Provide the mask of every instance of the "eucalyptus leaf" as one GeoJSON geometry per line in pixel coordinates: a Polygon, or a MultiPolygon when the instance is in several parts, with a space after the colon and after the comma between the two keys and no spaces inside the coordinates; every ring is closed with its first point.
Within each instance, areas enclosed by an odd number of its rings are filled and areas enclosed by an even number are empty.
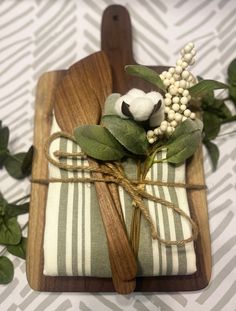
{"type": "Polygon", "coordinates": [[[188,119],[186,120],[176,127],[176,129],[170,138],[169,137],[168,144],[169,144],[173,142],[178,138],[181,136],[184,136],[192,132],[198,131],[198,129],[201,133],[203,129],[203,124],[201,120],[198,119],[194,120],[188,119]]]}
{"type": "Polygon", "coordinates": [[[27,238],[23,237],[22,238],[19,244],[15,245],[8,245],[7,248],[8,252],[14,255],[23,259],[27,258],[26,257],[27,238]]]}
{"type": "Polygon", "coordinates": [[[2,125],[0,125],[0,150],[2,150],[7,149],[9,140],[9,128],[7,127],[2,127],[2,125]]]}
{"type": "Polygon", "coordinates": [[[7,158],[9,154],[9,151],[6,149],[1,149],[0,152],[0,168],[2,168],[5,162],[5,161],[7,158]]]}
{"type": "Polygon", "coordinates": [[[155,71],[145,66],[139,65],[129,65],[125,66],[125,71],[129,74],[140,78],[144,80],[153,84],[154,85],[158,88],[166,92],[166,88],[163,83],[158,73],[155,71]]]}
{"type": "Polygon", "coordinates": [[[147,154],[147,150],[149,145],[146,137],[146,133],[143,127],[142,127],[132,120],[123,119],[117,116],[104,116],[102,119],[102,123],[108,130],[126,149],[135,154],[139,155],[143,155],[147,154]]]}
{"type": "Polygon", "coordinates": [[[80,146],[83,151],[89,156],[99,160],[107,161],[114,160],[119,160],[123,158],[127,154],[125,149],[123,147],[110,133],[107,129],[101,126],[97,125],[83,125],[74,130],[74,135],[77,142],[80,146]]]}
{"type": "Polygon", "coordinates": [[[7,284],[11,282],[13,278],[14,274],[14,267],[12,262],[8,258],[4,256],[0,256],[0,284],[7,284]]]}
{"type": "Polygon", "coordinates": [[[232,115],[231,111],[229,109],[223,100],[213,98],[213,101],[209,96],[208,98],[204,98],[202,105],[202,109],[216,115],[221,118],[224,119],[231,117],[232,115]]]}
{"type": "Polygon", "coordinates": [[[230,84],[232,85],[236,85],[236,59],[232,60],[228,67],[228,79],[230,84]]]}
{"type": "Polygon", "coordinates": [[[204,94],[204,93],[212,91],[218,89],[224,89],[228,88],[228,85],[224,84],[224,83],[213,80],[203,80],[188,89],[189,92],[192,97],[196,97],[204,94]]]}
{"type": "Polygon", "coordinates": [[[176,129],[174,133],[169,140],[167,144],[167,162],[176,164],[180,164],[193,155],[199,145],[202,137],[201,132],[202,134],[202,121],[198,120],[193,121],[189,119],[181,123],[176,129]]]}
{"type": "Polygon", "coordinates": [[[115,115],[117,114],[115,110],[115,104],[118,99],[121,95],[118,93],[113,93],[109,95],[106,100],[104,106],[104,110],[103,115],[115,115]]]}
{"type": "Polygon", "coordinates": [[[233,100],[234,104],[236,104],[236,86],[234,85],[232,86],[231,84],[229,87],[229,95],[232,100],[233,100]]]}
{"type": "Polygon", "coordinates": [[[6,211],[6,207],[8,203],[4,198],[0,192],[0,216],[4,216],[6,211]]]}
{"type": "Polygon", "coordinates": [[[204,133],[207,139],[210,140],[215,139],[218,134],[220,130],[221,122],[221,120],[218,116],[206,111],[205,111],[203,115],[204,131],[204,133]]]}
{"type": "Polygon", "coordinates": [[[0,123],[0,167],[1,169],[9,153],[8,149],[9,135],[9,128],[7,127],[2,127],[2,123],[0,123]]]}
{"type": "Polygon", "coordinates": [[[236,115],[233,116],[223,120],[222,123],[223,124],[231,122],[236,121],[236,115]]]}
{"type": "Polygon", "coordinates": [[[24,214],[29,212],[29,202],[21,204],[14,204],[10,203],[6,205],[5,213],[8,218],[14,217],[19,215],[24,214]]]}
{"type": "Polygon", "coordinates": [[[1,218],[0,227],[0,244],[9,245],[15,245],[19,243],[21,239],[21,229],[15,217],[10,218],[4,217],[1,218]]]}
{"type": "Polygon", "coordinates": [[[4,164],[7,171],[11,176],[17,179],[21,179],[27,176],[22,172],[22,165],[26,155],[26,153],[17,153],[19,154],[12,155],[10,154],[5,161],[5,163],[4,164]]]}
{"type": "Polygon", "coordinates": [[[219,158],[219,150],[217,146],[217,145],[212,142],[208,140],[203,140],[203,142],[206,147],[211,160],[212,166],[214,171],[216,170],[219,158]]]}
{"type": "Polygon", "coordinates": [[[25,155],[25,156],[22,163],[21,170],[24,176],[27,176],[31,174],[32,165],[33,159],[34,150],[33,146],[31,146],[25,155]]]}

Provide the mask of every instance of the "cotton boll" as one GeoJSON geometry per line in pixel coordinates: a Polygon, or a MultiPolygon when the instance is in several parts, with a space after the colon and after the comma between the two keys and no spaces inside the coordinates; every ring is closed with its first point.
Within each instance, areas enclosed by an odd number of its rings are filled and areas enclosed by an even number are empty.
{"type": "Polygon", "coordinates": [[[131,101],[129,109],[135,121],[144,121],[148,119],[152,112],[154,107],[153,101],[150,98],[146,97],[137,97],[131,101]]]}
{"type": "Polygon", "coordinates": [[[127,119],[128,119],[128,116],[124,115],[122,112],[122,103],[124,102],[129,105],[130,105],[130,104],[133,99],[133,97],[127,94],[125,95],[124,95],[119,98],[118,99],[115,104],[115,112],[118,113],[116,114],[122,118],[127,119]]]}
{"type": "Polygon", "coordinates": [[[138,97],[142,97],[145,96],[145,92],[139,89],[134,88],[132,89],[126,94],[132,96],[134,98],[138,97]]]}
{"type": "Polygon", "coordinates": [[[147,92],[146,97],[151,99],[155,105],[156,104],[157,104],[159,100],[163,101],[163,98],[161,94],[155,91],[153,91],[148,93],[147,92]]]}

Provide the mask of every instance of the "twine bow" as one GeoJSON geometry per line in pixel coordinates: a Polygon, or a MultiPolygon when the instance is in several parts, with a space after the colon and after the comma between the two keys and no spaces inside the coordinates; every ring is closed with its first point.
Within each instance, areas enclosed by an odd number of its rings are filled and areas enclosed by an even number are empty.
{"type": "MultiPolygon", "coordinates": [[[[197,239],[198,233],[198,226],[194,220],[182,210],[173,203],[148,193],[145,189],[145,185],[153,185],[173,187],[180,187],[182,188],[200,190],[206,188],[205,185],[194,185],[182,183],[166,182],[150,180],[141,180],[129,179],[126,175],[124,170],[120,163],[116,162],[105,162],[99,167],[94,167],[91,165],[78,165],[63,163],[56,160],[50,155],[50,146],[53,141],[59,138],[65,138],[70,140],[76,144],[74,137],[67,133],[63,132],[58,132],[51,135],[47,140],[45,146],[45,155],[48,161],[53,165],[61,169],[69,171],[76,171],[99,172],[103,174],[103,178],[86,177],[66,178],[50,178],[46,180],[38,179],[33,179],[32,182],[39,183],[61,182],[64,183],[92,183],[99,182],[114,183],[122,187],[128,193],[132,200],[132,206],[139,209],[146,220],[149,224],[152,238],[168,246],[174,245],[181,246],[197,239]],[[144,199],[155,202],[173,210],[173,211],[186,219],[190,224],[192,228],[192,233],[190,237],[182,240],[168,240],[161,238],[160,234],[155,226],[148,209],[143,200],[144,199]]],[[[63,157],[72,158],[86,158],[87,156],[82,152],[74,152],[70,153],[61,151],[54,151],[54,156],[59,158],[63,157]]]]}

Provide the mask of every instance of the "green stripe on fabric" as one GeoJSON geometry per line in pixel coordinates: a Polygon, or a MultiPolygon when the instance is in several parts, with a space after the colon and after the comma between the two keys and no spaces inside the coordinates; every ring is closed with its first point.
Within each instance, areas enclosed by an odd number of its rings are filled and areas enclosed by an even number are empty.
{"type": "MultiPolygon", "coordinates": [[[[187,263],[186,250],[184,244],[183,246],[179,246],[177,247],[178,255],[178,274],[186,274],[187,270],[187,263]]],[[[183,229],[180,215],[176,213],[173,213],[174,221],[175,226],[176,240],[180,240],[184,239],[183,229]]],[[[175,204],[180,208],[177,195],[176,190],[173,186],[168,188],[169,192],[171,201],[175,204]]],[[[171,165],[168,165],[168,181],[173,182],[175,182],[175,167],[171,165]]]]}
{"type": "MultiPolygon", "coordinates": [[[[66,235],[67,225],[66,227],[67,221],[67,211],[66,206],[67,208],[68,190],[68,185],[67,183],[63,183],[61,184],[60,195],[59,207],[58,224],[58,234],[57,253],[57,257],[58,275],[66,275],[66,235]]],[[[64,139],[60,139],[60,145],[59,149],[65,151],[66,151],[67,145],[67,141],[64,139]]],[[[60,170],[61,178],[67,178],[69,173],[65,170],[60,170]]],[[[61,159],[62,162],[66,162],[66,159],[61,159]]]]}
{"type": "MultiPolygon", "coordinates": [[[[159,275],[163,275],[164,274],[163,271],[162,253],[162,249],[160,241],[158,244],[159,252],[160,261],[159,266],[159,275]]],[[[162,180],[159,178],[162,178],[162,167],[163,169],[161,162],[160,164],[156,164],[157,176],[157,180],[162,180]]],[[[159,231],[160,233],[160,224],[162,220],[158,215],[157,220],[157,222],[159,231]]],[[[162,156],[162,154],[163,153],[159,152],[156,157],[157,160],[161,160],[162,156]]],[[[162,209],[162,206],[157,204],[156,207],[162,209]]],[[[158,187],[158,190],[160,196],[160,187],[158,187]]]]}
{"type": "MultiPolygon", "coordinates": [[[[78,183],[74,183],[73,186],[74,186],[73,199],[73,210],[72,229],[72,274],[76,276],[79,272],[78,271],[78,201],[79,191],[79,187],[78,183]]],[[[77,152],[77,148],[75,144],[73,144],[73,152],[77,152]]],[[[78,177],[78,173],[75,171],[73,175],[74,178],[78,177]]],[[[79,164],[76,162],[78,161],[74,159],[73,162],[74,165],[79,164]]]]}
{"type": "MultiPolygon", "coordinates": [[[[166,240],[170,240],[171,236],[170,235],[170,230],[169,219],[168,214],[167,207],[166,207],[162,205],[161,207],[162,211],[164,226],[164,237],[166,240]]],[[[166,260],[166,269],[165,274],[163,270],[163,274],[167,275],[171,275],[172,273],[173,261],[172,254],[172,250],[171,246],[165,246],[166,260]]],[[[158,180],[163,180],[163,165],[166,165],[164,164],[159,164],[158,167],[158,180]]],[[[159,189],[160,197],[164,199],[165,199],[164,191],[162,186],[160,186],[159,189]]],[[[160,153],[159,152],[158,157],[160,156],[162,159],[163,155],[164,154],[160,153]]]]}
{"type": "Polygon", "coordinates": [[[141,217],[140,232],[140,238],[139,245],[138,260],[137,265],[138,263],[138,268],[137,275],[140,276],[148,276],[153,275],[153,261],[152,248],[152,244],[150,232],[150,227],[146,220],[145,220],[143,216],[141,217]]]}
{"type": "MultiPolygon", "coordinates": [[[[85,202],[85,183],[82,183],[82,202],[82,275],[85,275],[85,247],[88,247],[85,244],[85,223],[86,225],[85,212],[86,205],[85,202]]],[[[85,174],[82,170],[82,177],[83,179],[85,174]]],[[[84,162],[82,159],[82,164],[83,166],[84,162]]]]}
{"type": "Polygon", "coordinates": [[[95,186],[91,184],[91,227],[92,225],[91,232],[91,275],[97,277],[95,276],[102,277],[110,277],[111,274],[108,251],[107,241],[103,224],[98,203],[95,186]]]}

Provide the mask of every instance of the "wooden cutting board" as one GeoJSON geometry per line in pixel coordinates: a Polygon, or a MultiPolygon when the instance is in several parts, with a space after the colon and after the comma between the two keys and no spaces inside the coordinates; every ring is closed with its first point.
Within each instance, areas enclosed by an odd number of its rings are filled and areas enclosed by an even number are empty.
{"type": "MultiPolygon", "coordinates": [[[[26,267],[29,285],[35,290],[41,291],[82,292],[112,292],[114,289],[111,279],[102,278],[84,277],[51,277],[43,275],[43,240],[45,220],[45,211],[48,186],[40,184],[32,184],[29,221],[28,244],[26,267]]],[[[206,192],[205,190],[192,190],[188,192],[188,199],[192,217],[198,224],[200,233],[196,242],[195,247],[197,259],[197,272],[192,275],[184,276],[168,276],[137,278],[137,282],[136,291],[148,292],[163,291],[185,291],[198,290],[208,285],[211,274],[211,245],[210,241],[206,192]]],[[[131,25],[129,15],[127,11],[124,7],[117,5],[113,5],[106,9],[103,16],[102,29],[102,48],[106,53],[109,59],[112,68],[114,85],[114,91],[123,93],[134,86],[147,91],[151,89],[150,85],[138,79],[125,75],[123,70],[124,64],[135,64],[132,51],[132,44],[131,25]]],[[[44,156],[43,148],[46,138],[49,136],[52,122],[52,103],[55,89],[61,78],[65,75],[66,71],[63,70],[46,73],[40,78],[37,88],[35,111],[35,118],[34,141],[35,151],[32,175],[32,179],[48,177],[48,164],[44,156]]],[[[200,146],[193,158],[187,164],[187,183],[194,184],[205,184],[203,165],[202,148],[200,146]]],[[[164,67],[151,67],[159,73],[163,71],[164,67]]]]}

